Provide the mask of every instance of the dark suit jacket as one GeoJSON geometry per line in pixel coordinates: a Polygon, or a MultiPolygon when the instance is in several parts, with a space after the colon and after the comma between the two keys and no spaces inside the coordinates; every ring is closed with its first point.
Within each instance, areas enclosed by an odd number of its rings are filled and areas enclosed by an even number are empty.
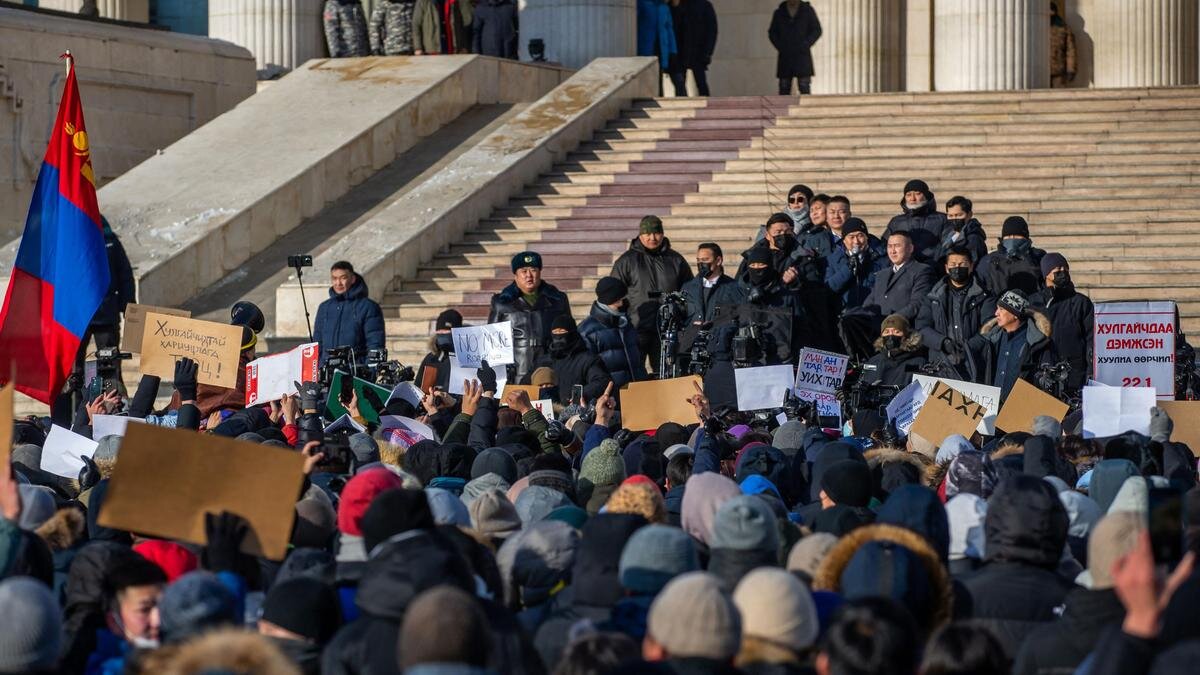
{"type": "Polygon", "coordinates": [[[906,316],[910,323],[914,321],[920,309],[924,297],[931,289],[933,282],[933,273],[930,267],[915,260],[911,260],[902,266],[898,272],[893,273],[891,264],[878,272],[875,278],[875,283],[863,306],[878,306],[883,317],[895,313],[906,316]]]}

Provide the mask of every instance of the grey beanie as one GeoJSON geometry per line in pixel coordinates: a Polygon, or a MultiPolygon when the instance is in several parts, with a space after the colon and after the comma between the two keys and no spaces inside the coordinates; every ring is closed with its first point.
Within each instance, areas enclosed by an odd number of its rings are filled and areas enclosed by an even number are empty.
{"type": "Polygon", "coordinates": [[[492,447],[484,450],[477,455],[472,463],[470,475],[472,480],[479,478],[489,473],[497,474],[510,484],[518,479],[518,468],[515,460],[510,453],[499,447],[492,447]]]}
{"type": "Polygon", "coordinates": [[[779,548],[779,534],[774,515],[770,508],[762,499],[752,495],[742,495],[730,499],[723,503],[717,511],[714,518],[712,535],[709,543],[711,549],[727,549],[743,551],[773,551],[779,548]]]}
{"type": "Polygon", "coordinates": [[[838,541],[838,537],[830,533],[818,532],[804,537],[793,545],[786,562],[786,568],[789,572],[806,574],[810,580],[815,575],[817,570],[830,551],[838,541]]]}
{"type": "Polygon", "coordinates": [[[772,445],[790,457],[795,455],[803,446],[803,439],[808,430],[802,421],[796,420],[789,420],[777,428],[772,435],[772,445]]]}
{"type": "Polygon", "coordinates": [[[466,506],[458,497],[448,490],[437,488],[428,488],[424,491],[435,523],[439,525],[451,525],[463,527],[470,527],[470,517],[466,506]]]}
{"type": "Polygon", "coordinates": [[[472,527],[482,534],[499,538],[505,538],[519,531],[522,527],[522,523],[515,507],[502,490],[493,488],[484,492],[471,502],[468,508],[472,527]]]}
{"type": "Polygon", "coordinates": [[[704,572],[690,572],[677,577],[667,584],[651,605],[647,625],[647,635],[660,645],[674,658],[698,657],[721,661],[729,661],[738,653],[741,642],[741,618],[738,610],[732,601],[721,589],[720,583],[716,577],[704,572]]]}
{"type": "Polygon", "coordinates": [[[19,518],[18,525],[22,530],[34,531],[52,517],[56,511],[56,504],[52,492],[47,488],[39,486],[22,484],[18,486],[21,502],[21,512],[19,518]]]}
{"type": "Polygon", "coordinates": [[[97,442],[97,446],[92,456],[94,462],[117,460],[120,445],[122,441],[122,437],[117,435],[110,435],[100,438],[97,442]]]}
{"type": "Polygon", "coordinates": [[[248,442],[257,444],[261,444],[265,442],[266,438],[257,432],[249,431],[248,432],[244,432],[238,435],[235,440],[244,442],[248,442]]]}
{"type": "Polygon", "coordinates": [[[493,473],[489,473],[481,476],[470,481],[465,484],[461,498],[464,503],[469,507],[476,499],[484,493],[492,489],[497,489],[506,493],[512,485],[498,474],[493,473]]]}
{"type": "Polygon", "coordinates": [[[1062,427],[1060,421],[1051,416],[1045,415],[1039,415],[1034,418],[1032,424],[1032,431],[1033,435],[1039,435],[1048,437],[1057,442],[1062,436],[1062,427]]]}
{"type": "Polygon", "coordinates": [[[5,627],[0,633],[0,672],[13,673],[54,669],[57,662],[62,642],[62,629],[61,614],[57,603],[50,591],[45,585],[29,577],[18,577],[7,578],[0,583],[0,616],[4,617],[5,627]]]}
{"type": "Polygon", "coordinates": [[[697,551],[690,536],[677,527],[658,524],[651,524],[638,529],[625,544],[619,560],[619,581],[624,588],[635,593],[656,594],[672,579],[682,574],[700,569],[697,551]]]}
{"type": "Polygon", "coordinates": [[[378,445],[376,441],[370,434],[363,432],[359,432],[349,436],[348,440],[350,449],[355,459],[356,465],[360,466],[371,463],[380,461],[380,457],[378,445]]]}
{"type": "Polygon", "coordinates": [[[550,512],[559,507],[573,504],[569,497],[560,491],[555,489],[543,486],[530,486],[521,492],[515,503],[516,510],[522,522],[528,525],[544,519],[550,512]]]}
{"type": "Polygon", "coordinates": [[[224,625],[235,625],[238,621],[235,596],[212,572],[195,571],[183,575],[164,590],[159,603],[161,639],[165,643],[176,643],[184,641],[206,630],[224,625]]]}

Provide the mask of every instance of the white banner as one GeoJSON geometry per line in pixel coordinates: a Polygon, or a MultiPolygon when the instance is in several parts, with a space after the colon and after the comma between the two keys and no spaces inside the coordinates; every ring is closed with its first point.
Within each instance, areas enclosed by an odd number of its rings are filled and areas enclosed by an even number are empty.
{"type": "Polygon", "coordinates": [[[792,388],[794,377],[792,366],[788,364],[745,368],[738,368],[734,370],[738,411],[750,411],[777,408],[783,406],[788,391],[792,388]]]}
{"type": "Polygon", "coordinates": [[[98,414],[93,416],[92,425],[93,430],[92,435],[93,439],[98,440],[110,435],[124,436],[126,432],[126,428],[129,423],[145,423],[145,420],[140,418],[133,418],[122,415],[102,415],[98,414]]]}
{"type": "Polygon", "coordinates": [[[479,368],[483,360],[487,360],[492,367],[514,363],[513,343],[511,321],[506,321],[493,324],[456,328],[452,328],[452,336],[455,347],[455,357],[459,365],[470,368],[479,368]]]}
{"type": "Polygon", "coordinates": [[[1175,356],[1176,309],[1174,301],[1156,301],[1152,302],[1126,302],[1096,303],[1094,311],[1094,380],[1115,387],[1154,387],[1157,399],[1170,400],[1175,399],[1174,384],[1175,356]]]}
{"type": "MultiPolygon", "coordinates": [[[[447,389],[448,393],[462,396],[464,380],[477,380],[478,369],[459,366],[455,361],[451,359],[450,363],[451,367],[447,389]]],[[[502,392],[506,383],[507,373],[507,367],[500,365],[492,368],[496,376],[497,386],[497,392],[502,392]]]]}
{"type": "Polygon", "coordinates": [[[895,395],[885,408],[889,422],[894,422],[898,434],[907,436],[919,411],[928,395],[919,382],[914,381],[895,395]]]}
{"type": "Polygon", "coordinates": [[[965,395],[975,402],[981,404],[987,414],[977,427],[978,432],[985,435],[993,435],[995,431],[994,424],[1000,408],[1001,391],[998,387],[951,379],[933,377],[921,374],[915,374],[912,381],[920,383],[924,393],[927,397],[933,390],[936,381],[940,381],[965,395]]]}
{"type": "Polygon", "coordinates": [[[315,381],[319,379],[319,354],[318,343],[305,343],[286,352],[262,357],[246,364],[245,394],[247,406],[258,405],[281,399],[284,395],[296,394],[295,382],[315,381]]]}
{"type": "Polygon", "coordinates": [[[1088,386],[1083,388],[1082,400],[1083,422],[1083,438],[1101,438],[1115,436],[1128,431],[1133,431],[1149,436],[1150,410],[1156,403],[1155,389],[1148,387],[1135,387],[1088,386]]]}

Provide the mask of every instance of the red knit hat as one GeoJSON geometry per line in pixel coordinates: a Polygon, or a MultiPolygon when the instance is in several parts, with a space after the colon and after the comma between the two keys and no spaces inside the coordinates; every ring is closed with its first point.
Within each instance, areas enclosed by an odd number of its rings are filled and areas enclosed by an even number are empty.
{"type": "Polygon", "coordinates": [[[161,568],[167,577],[168,583],[173,582],[181,576],[187,573],[198,569],[199,563],[197,556],[189,550],[178,543],[162,540],[145,540],[133,546],[134,551],[161,568]]]}
{"type": "Polygon", "coordinates": [[[360,524],[362,518],[373,499],[380,493],[389,489],[403,488],[403,480],[387,468],[372,468],[356,475],[344,486],[340,498],[337,523],[340,532],[356,536],[362,536],[360,524]]]}

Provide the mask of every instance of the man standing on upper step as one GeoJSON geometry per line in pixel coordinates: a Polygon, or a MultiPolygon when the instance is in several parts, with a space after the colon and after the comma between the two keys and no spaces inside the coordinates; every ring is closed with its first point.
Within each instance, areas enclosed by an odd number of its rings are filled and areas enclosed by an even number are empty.
{"type": "Polygon", "coordinates": [[[630,247],[615,263],[609,276],[619,279],[626,285],[631,308],[631,319],[637,329],[639,351],[649,357],[650,369],[656,371],[660,352],[657,316],[664,295],[680,290],[693,276],[690,266],[682,256],[671,248],[669,239],[665,237],[661,218],[648,214],[640,222],[639,235],[631,241],[630,247]]]}
{"type": "Polygon", "coordinates": [[[890,221],[883,235],[883,240],[887,241],[890,235],[899,231],[904,231],[909,233],[915,247],[915,256],[918,261],[928,264],[935,262],[939,245],[947,236],[950,225],[945,214],[938,211],[935,197],[925,181],[915,179],[908,181],[904,187],[901,203],[902,213],[893,217],[890,221]]]}
{"type": "Polygon", "coordinates": [[[1032,305],[1043,308],[1051,323],[1052,329],[1051,338],[1060,358],[1068,362],[1071,368],[1067,381],[1068,390],[1073,393],[1081,390],[1089,376],[1092,362],[1094,327],[1094,306],[1089,297],[1076,291],[1070,275],[1069,263],[1061,253],[1047,253],[1041,258],[1040,269],[1047,288],[1031,295],[1029,299],[1032,305]]]}
{"type": "Polygon", "coordinates": [[[554,286],[541,279],[543,263],[541,255],[532,251],[524,251],[513,257],[511,264],[514,281],[491,298],[488,323],[511,321],[515,363],[508,366],[508,379],[510,383],[528,384],[528,379],[536,365],[548,353],[553,321],[557,316],[571,313],[567,296],[554,286]]]}
{"type": "Polygon", "coordinates": [[[800,95],[811,94],[811,80],[814,70],[811,48],[821,36],[822,30],[816,13],[810,3],[800,0],[784,0],[775,11],[768,32],[768,37],[778,53],[777,64],[777,77],[779,81],[779,96],[791,96],[792,80],[797,80],[800,95]]]}
{"type": "Polygon", "coordinates": [[[325,363],[331,350],[338,347],[351,347],[356,362],[364,361],[369,350],[385,348],[385,330],[382,312],[379,305],[368,297],[368,289],[365,280],[356,274],[351,263],[347,261],[338,261],[332,265],[329,298],[318,307],[313,327],[313,338],[319,345],[319,357],[321,365],[325,363]]]}

